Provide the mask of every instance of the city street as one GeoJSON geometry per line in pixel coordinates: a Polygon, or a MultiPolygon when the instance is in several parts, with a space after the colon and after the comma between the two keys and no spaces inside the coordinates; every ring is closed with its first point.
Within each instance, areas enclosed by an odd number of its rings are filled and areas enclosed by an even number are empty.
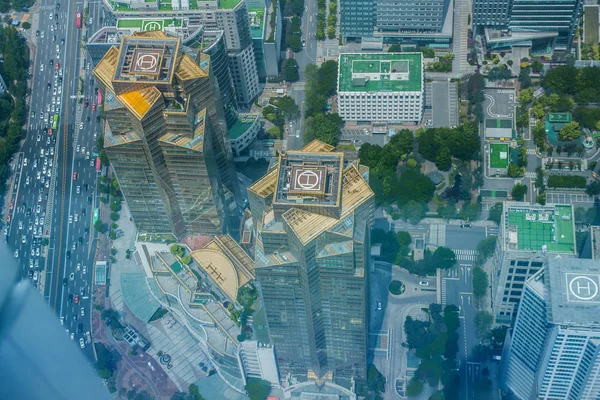
{"type": "MultiPolygon", "coordinates": [[[[7,241],[13,248],[23,268],[23,278],[29,277],[37,285],[63,325],[68,335],[82,347],[90,360],[94,360],[90,339],[90,293],[95,251],[94,233],[92,220],[98,201],[96,193],[95,133],[101,130],[100,105],[92,106],[96,99],[90,69],[82,64],[81,30],[77,28],[75,18],[77,10],[83,12],[83,4],[44,2],[40,5],[39,23],[31,28],[36,46],[30,102],[29,124],[22,151],[16,159],[15,181],[11,198],[13,215],[5,231],[7,241]],[[80,73],[85,71],[84,96],[90,100],[87,108],[84,101],[78,102],[80,73]],[[48,247],[41,246],[47,239],[48,247]]],[[[102,10],[102,3],[92,3],[88,22],[99,27],[98,15],[102,10]]]]}

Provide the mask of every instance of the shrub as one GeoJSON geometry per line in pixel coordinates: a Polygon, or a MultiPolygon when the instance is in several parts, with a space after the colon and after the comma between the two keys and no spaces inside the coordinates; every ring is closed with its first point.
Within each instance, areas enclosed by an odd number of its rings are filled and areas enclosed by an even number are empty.
{"type": "Polygon", "coordinates": [[[586,188],[586,178],[582,176],[571,176],[555,175],[551,175],[548,179],[548,187],[569,188],[586,188]]]}
{"type": "Polygon", "coordinates": [[[393,280],[389,285],[389,291],[394,295],[400,295],[405,292],[405,287],[403,283],[402,282],[397,280],[393,280]]]}

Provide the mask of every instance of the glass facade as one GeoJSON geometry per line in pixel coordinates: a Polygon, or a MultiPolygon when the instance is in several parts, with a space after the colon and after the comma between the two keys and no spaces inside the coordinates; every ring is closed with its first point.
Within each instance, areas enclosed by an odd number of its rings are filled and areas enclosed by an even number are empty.
{"type": "Polygon", "coordinates": [[[342,37],[347,40],[359,39],[363,37],[372,37],[375,26],[375,18],[376,2],[369,0],[341,0],[339,4],[340,6],[340,24],[342,37]]]}

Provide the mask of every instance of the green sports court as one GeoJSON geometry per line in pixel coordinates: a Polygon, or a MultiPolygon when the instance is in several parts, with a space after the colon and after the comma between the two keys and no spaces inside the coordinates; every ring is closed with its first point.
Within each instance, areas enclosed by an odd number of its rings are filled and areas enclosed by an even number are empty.
{"type": "Polygon", "coordinates": [[[571,114],[569,113],[549,113],[548,116],[548,121],[553,124],[558,123],[567,123],[571,122],[572,118],[571,114]]]}
{"type": "Polygon", "coordinates": [[[573,222],[572,209],[570,206],[560,206],[556,205],[554,210],[539,210],[535,209],[527,210],[520,209],[516,210],[512,210],[508,212],[508,224],[516,227],[516,230],[519,250],[533,250],[540,251],[545,244],[548,252],[553,252],[570,253],[574,252],[575,246],[573,222]]]}
{"type": "Polygon", "coordinates": [[[505,143],[496,143],[490,145],[490,169],[507,169],[510,161],[509,149],[509,145],[505,143]]]}

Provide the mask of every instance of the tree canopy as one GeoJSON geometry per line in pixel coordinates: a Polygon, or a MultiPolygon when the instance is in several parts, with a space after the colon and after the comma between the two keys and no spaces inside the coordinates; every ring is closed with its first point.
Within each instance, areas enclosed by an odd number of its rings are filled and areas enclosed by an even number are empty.
{"type": "Polygon", "coordinates": [[[579,125],[579,123],[575,121],[571,121],[563,126],[560,131],[558,136],[560,140],[565,141],[573,140],[577,138],[581,135],[581,131],[579,125]]]}
{"type": "Polygon", "coordinates": [[[444,148],[448,149],[452,157],[464,160],[474,160],[478,158],[480,146],[480,141],[477,126],[473,123],[466,123],[454,128],[428,128],[418,139],[418,145],[419,153],[428,160],[433,162],[437,162],[437,158],[440,152],[445,152],[444,148]]]}
{"type": "Polygon", "coordinates": [[[305,115],[308,117],[323,111],[327,104],[327,99],[335,93],[337,86],[337,81],[338,65],[337,61],[330,60],[323,63],[320,68],[313,64],[309,64],[305,70],[305,77],[306,81],[305,92],[305,115]]]}
{"type": "Polygon", "coordinates": [[[251,400],[265,400],[269,394],[271,390],[271,386],[270,382],[262,379],[256,378],[248,378],[245,388],[246,391],[251,400]]]}
{"type": "Polygon", "coordinates": [[[513,186],[512,192],[512,196],[513,200],[518,201],[524,201],[525,194],[527,193],[527,186],[523,184],[518,183],[513,186]]]}
{"type": "Polygon", "coordinates": [[[304,142],[308,143],[315,139],[317,139],[325,143],[335,146],[338,144],[340,133],[340,129],[343,124],[343,121],[337,113],[329,114],[324,114],[320,113],[310,117],[306,121],[306,128],[304,136],[304,142]]]}
{"type": "Polygon", "coordinates": [[[483,269],[479,267],[475,267],[472,271],[473,273],[472,278],[473,290],[473,294],[475,298],[481,298],[486,295],[489,283],[487,273],[483,269]]]}

